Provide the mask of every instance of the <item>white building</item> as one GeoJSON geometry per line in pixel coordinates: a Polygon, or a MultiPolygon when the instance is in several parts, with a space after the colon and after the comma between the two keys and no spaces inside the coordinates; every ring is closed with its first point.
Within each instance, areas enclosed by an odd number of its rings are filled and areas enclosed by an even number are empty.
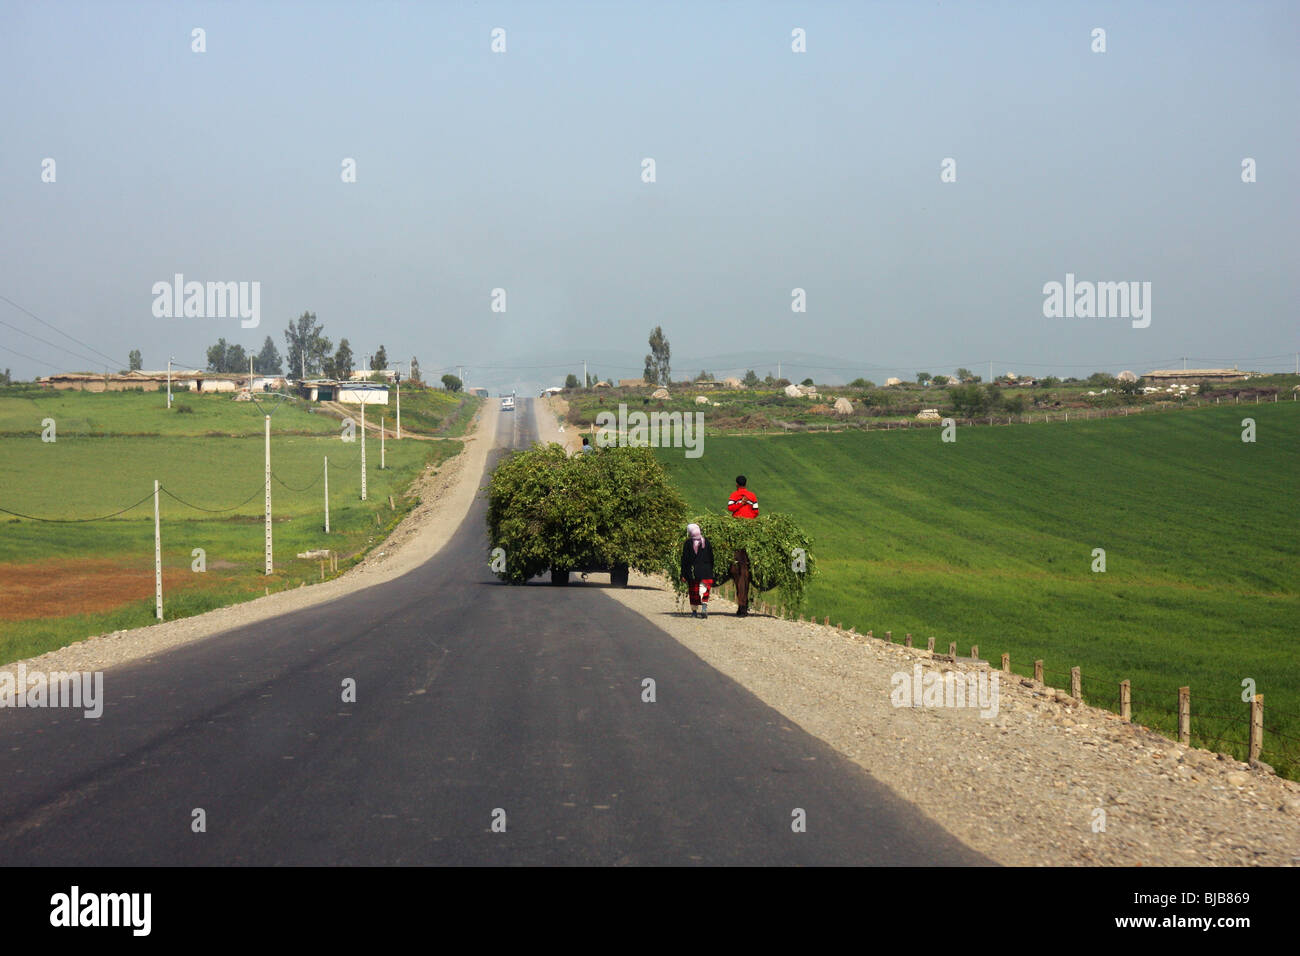
{"type": "Polygon", "coordinates": [[[336,390],[338,402],[371,405],[387,405],[389,392],[388,387],[377,383],[359,382],[339,383],[336,390]]]}

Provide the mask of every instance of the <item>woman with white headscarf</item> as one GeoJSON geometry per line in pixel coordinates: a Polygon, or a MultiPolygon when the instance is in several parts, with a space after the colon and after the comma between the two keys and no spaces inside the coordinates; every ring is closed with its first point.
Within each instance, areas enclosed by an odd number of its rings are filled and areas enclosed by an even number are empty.
{"type": "Polygon", "coordinates": [[[711,544],[704,537],[698,524],[692,523],[687,526],[688,537],[683,546],[681,558],[681,578],[688,584],[692,616],[707,618],[708,608],[707,602],[714,579],[714,562],[711,544]]]}

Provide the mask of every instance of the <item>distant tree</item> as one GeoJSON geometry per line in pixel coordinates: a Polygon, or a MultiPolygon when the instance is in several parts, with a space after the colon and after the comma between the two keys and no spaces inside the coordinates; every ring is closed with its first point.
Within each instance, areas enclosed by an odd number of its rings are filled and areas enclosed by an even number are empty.
{"type": "Polygon", "coordinates": [[[325,371],[327,377],[343,380],[350,378],[355,364],[355,357],[347,338],[342,338],[332,358],[328,360],[325,371]]]}
{"type": "Polygon", "coordinates": [[[916,372],[916,383],[922,385],[931,380],[932,376],[930,372],[916,372]]]}
{"type": "Polygon", "coordinates": [[[1142,382],[1139,378],[1132,381],[1116,379],[1113,388],[1120,393],[1125,395],[1132,396],[1140,394],[1142,387],[1142,382]]]}
{"type": "Polygon", "coordinates": [[[656,326],[649,336],[649,344],[652,352],[646,356],[645,379],[649,384],[659,384],[667,386],[670,382],[670,344],[664,335],[660,326],[656,326]]]}
{"type": "Polygon", "coordinates": [[[1054,376],[1048,376],[1038,381],[1039,386],[1045,388],[1053,388],[1061,386],[1061,380],[1054,376]]]}
{"type": "Polygon", "coordinates": [[[410,380],[413,382],[422,384],[420,366],[417,358],[413,356],[411,361],[410,372],[410,380]]]}
{"type": "Polygon", "coordinates": [[[579,387],[579,380],[576,374],[571,373],[566,376],[564,387],[567,389],[575,389],[579,387]]]}
{"type": "Polygon", "coordinates": [[[800,383],[805,386],[814,386],[815,383],[811,377],[807,377],[800,383]]]}
{"type": "Polygon", "coordinates": [[[1089,376],[1086,382],[1089,385],[1094,386],[1113,387],[1115,383],[1114,377],[1103,371],[1098,371],[1089,376]]]}
{"type": "Polygon", "coordinates": [[[753,369],[751,369],[746,372],[742,382],[749,387],[754,387],[760,384],[761,381],[753,369]]]}
{"type": "Polygon", "coordinates": [[[1026,399],[1024,393],[1018,393],[1006,399],[1002,407],[1004,411],[1014,414],[1020,414],[1024,412],[1026,405],[1026,399]]]}
{"type": "Polygon", "coordinates": [[[771,386],[775,385],[777,380],[776,380],[769,370],[769,373],[764,377],[763,382],[766,386],[771,386]]]}
{"type": "Polygon", "coordinates": [[[11,371],[9,368],[5,368],[2,374],[0,374],[0,385],[8,385],[12,384],[11,371]]]}
{"type": "Polygon", "coordinates": [[[587,375],[586,387],[589,388],[593,387],[600,379],[594,372],[589,372],[587,375]]]}
{"type": "Polygon", "coordinates": [[[142,358],[140,350],[130,350],[128,365],[130,371],[137,371],[142,370],[142,358]]]}
{"type": "Polygon", "coordinates": [[[388,367],[388,360],[385,347],[382,343],[371,359],[370,366],[371,370],[386,370],[388,367]]]}
{"type": "Polygon", "coordinates": [[[859,377],[849,383],[850,387],[861,388],[874,388],[876,384],[862,377],[859,377]]]}
{"type": "MultiPolygon", "coordinates": [[[[1198,395],[1208,395],[1213,391],[1213,387],[1209,382],[1203,381],[1198,385],[1198,395]]],[[[1140,378],[1137,384],[1141,384],[1142,380],[1140,378]]]]}
{"type": "Polygon", "coordinates": [[[263,375],[282,374],[281,356],[270,335],[265,337],[263,346],[258,354],[254,359],[254,369],[257,374],[263,375]]]}
{"type": "Polygon", "coordinates": [[[221,371],[228,373],[234,373],[247,372],[249,366],[248,355],[241,344],[233,344],[226,349],[225,366],[221,371]]]}
{"type": "Polygon", "coordinates": [[[461,379],[454,375],[446,374],[442,376],[441,380],[445,389],[451,392],[460,392],[463,386],[461,379]]]}
{"type": "Polygon", "coordinates": [[[218,342],[206,350],[207,366],[208,371],[216,373],[224,372],[226,368],[226,357],[229,346],[223,336],[218,342]]]}
{"type": "Polygon", "coordinates": [[[306,377],[320,372],[333,349],[331,340],[323,335],[323,326],[319,324],[314,313],[305,312],[296,320],[291,322],[285,332],[285,337],[288,348],[288,374],[306,377]]]}
{"type": "Polygon", "coordinates": [[[937,375],[933,377],[932,381],[934,385],[942,387],[947,385],[949,381],[949,377],[942,375],[937,375]]]}
{"type": "Polygon", "coordinates": [[[782,378],[775,379],[773,383],[776,387],[783,388],[793,383],[787,378],[782,377],[782,378]]]}
{"type": "Polygon", "coordinates": [[[714,375],[705,370],[701,370],[699,374],[695,377],[694,381],[699,382],[712,382],[716,380],[714,375]]]}
{"type": "Polygon", "coordinates": [[[960,384],[974,379],[974,375],[969,369],[963,368],[958,368],[955,372],[955,377],[960,384]]]}

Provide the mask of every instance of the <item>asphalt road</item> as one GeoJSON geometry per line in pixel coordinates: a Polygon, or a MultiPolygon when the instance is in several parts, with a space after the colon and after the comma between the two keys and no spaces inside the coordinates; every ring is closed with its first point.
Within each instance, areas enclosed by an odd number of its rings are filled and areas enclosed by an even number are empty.
{"type": "MultiPolygon", "coordinates": [[[[104,716],[91,720],[69,710],[0,709],[0,860],[12,865],[648,864],[943,865],[989,863],[819,740],[805,733],[659,630],[592,586],[557,588],[540,579],[525,588],[500,585],[487,569],[484,502],[480,499],[443,553],[400,579],[316,607],[231,631],[104,674],[104,716]],[[656,681],[656,703],[642,702],[642,679],[656,681]],[[342,701],[345,679],[356,681],[356,702],[342,701]],[[191,828],[196,808],[206,815],[206,833],[191,828]],[[806,831],[793,829],[797,809],[804,812],[806,831]]],[[[532,401],[522,400],[518,412],[501,414],[498,442],[526,446],[534,437],[532,401]]]]}

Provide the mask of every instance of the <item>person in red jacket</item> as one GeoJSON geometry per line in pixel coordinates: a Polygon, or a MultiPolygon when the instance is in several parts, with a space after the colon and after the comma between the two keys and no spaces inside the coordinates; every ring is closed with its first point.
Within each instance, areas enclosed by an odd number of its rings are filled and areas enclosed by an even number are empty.
{"type": "MultiPolygon", "coordinates": [[[[729,569],[730,575],[735,584],[737,604],[737,616],[748,616],[748,592],[751,578],[749,558],[746,549],[736,549],[729,569]]],[[[758,517],[758,505],[756,495],[746,487],[747,480],[745,476],[741,475],[736,478],[737,488],[728,501],[727,508],[732,515],[739,518],[752,519],[758,517]]]]}
{"type": "Polygon", "coordinates": [[[758,505],[756,495],[746,487],[747,480],[744,474],[736,477],[737,488],[730,498],[727,505],[728,510],[733,516],[741,518],[756,518],[758,514],[758,505]]]}

